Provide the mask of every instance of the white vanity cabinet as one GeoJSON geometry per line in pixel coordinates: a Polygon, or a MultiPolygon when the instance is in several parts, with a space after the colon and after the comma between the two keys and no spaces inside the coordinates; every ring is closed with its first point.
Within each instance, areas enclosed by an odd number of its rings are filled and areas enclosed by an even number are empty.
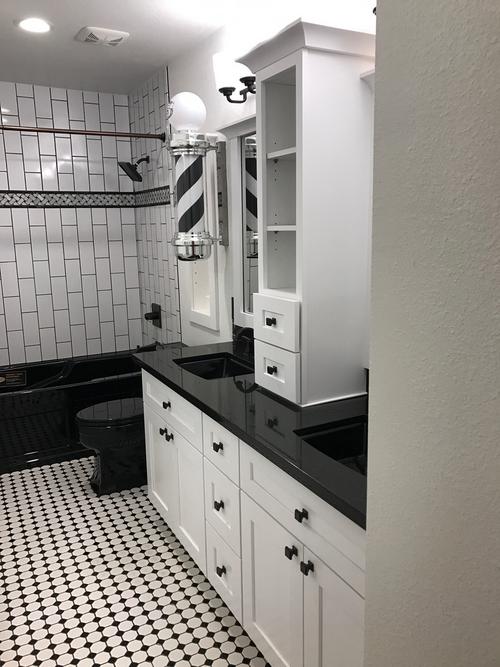
{"type": "Polygon", "coordinates": [[[303,652],[303,584],[299,564],[303,557],[303,548],[299,541],[250,498],[242,492],[242,534],[243,618],[244,628],[273,667],[301,667],[303,652]]]}
{"type": "Polygon", "coordinates": [[[365,532],[359,527],[245,444],[240,443],[241,470],[243,617],[245,630],[274,667],[363,667],[364,565],[365,532]]]}
{"type": "Polygon", "coordinates": [[[171,441],[167,441],[162,433],[165,426],[165,420],[158,416],[152,408],[145,404],[144,409],[145,436],[146,446],[148,487],[148,495],[150,500],[172,530],[177,530],[179,511],[179,505],[178,488],[179,484],[177,447],[171,441]]]}
{"type": "Polygon", "coordinates": [[[338,575],[308,549],[304,549],[304,562],[313,564],[314,570],[303,578],[304,588],[304,667],[362,667],[364,656],[364,599],[345,583],[338,575]]]}
{"type": "Polygon", "coordinates": [[[272,667],[363,667],[363,647],[365,531],[168,387],[143,370],[145,424],[149,498],[272,667]],[[171,422],[162,401],[167,396],[176,410],[176,419],[171,422]],[[196,446],[189,441],[187,434],[196,442],[196,446]],[[183,432],[176,428],[180,422],[183,432]]]}
{"type": "Polygon", "coordinates": [[[203,456],[200,450],[192,444],[172,425],[171,421],[178,425],[178,417],[169,420],[168,410],[163,410],[162,403],[167,392],[170,399],[181,405],[187,404],[195,419],[189,424],[188,431],[193,431],[195,440],[201,443],[201,412],[184,399],[147,373],[143,372],[144,402],[144,412],[148,481],[148,497],[199,567],[204,571],[206,567],[205,522],[203,476],[203,456]]]}

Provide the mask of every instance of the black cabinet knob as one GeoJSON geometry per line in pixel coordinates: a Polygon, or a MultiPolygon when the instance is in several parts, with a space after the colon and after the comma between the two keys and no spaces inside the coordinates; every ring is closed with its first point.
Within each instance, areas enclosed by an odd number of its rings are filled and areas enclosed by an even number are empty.
{"type": "Polygon", "coordinates": [[[306,509],[302,508],[301,510],[297,509],[295,509],[294,514],[295,520],[299,522],[300,524],[305,519],[307,520],[309,517],[308,512],[306,509]]]}
{"type": "Polygon", "coordinates": [[[160,427],[159,429],[159,433],[162,437],[166,432],[166,429],[164,429],[160,427]]]}
{"type": "Polygon", "coordinates": [[[274,418],[268,418],[266,421],[266,425],[271,429],[278,425],[278,421],[277,417],[272,417],[274,418]]]}
{"type": "Polygon", "coordinates": [[[266,325],[269,326],[276,326],[277,322],[276,318],[274,317],[266,317],[265,320],[266,325]]]}
{"type": "Polygon", "coordinates": [[[214,452],[218,453],[218,452],[223,450],[224,448],[223,443],[221,442],[213,442],[213,443],[212,447],[214,452]]]}
{"type": "Polygon", "coordinates": [[[219,511],[224,508],[224,501],[222,500],[220,501],[214,501],[213,505],[215,510],[218,512],[219,511]]]}
{"type": "Polygon", "coordinates": [[[295,556],[298,556],[298,552],[297,547],[293,545],[292,547],[285,546],[284,551],[286,558],[290,560],[295,556]]]}
{"type": "Polygon", "coordinates": [[[222,576],[227,573],[226,568],[223,564],[223,566],[217,566],[216,568],[216,572],[219,577],[223,577],[222,576]]]}
{"type": "Polygon", "coordinates": [[[308,563],[302,561],[300,564],[300,570],[303,574],[304,576],[308,576],[309,572],[314,572],[314,564],[310,561],[306,562],[308,563]]]}
{"type": "Polygon", "coordinates": [[[276,374],[278,371],[278,370],[277,366],[267,366],[267,373],[270,375],[276,374]]]}
{"type": "Polygon", "coordinates": [[[167,402],[163,401],[162,405],[164,409],[166,409],[171,408],[171,402],[169,401],[167,402]]]}

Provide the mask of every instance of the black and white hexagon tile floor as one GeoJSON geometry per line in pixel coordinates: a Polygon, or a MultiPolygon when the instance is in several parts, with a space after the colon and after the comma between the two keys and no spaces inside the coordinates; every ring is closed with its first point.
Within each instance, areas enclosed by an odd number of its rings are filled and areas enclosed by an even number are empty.
{"type": "Polygon", "coordinates": [[[265,667],[266,662],[152,506],[143,488],[97,497],[90,489],[88,481],[94,461],[88,458],[7,474],[0,477],[2,507],[0,522],[0,664],[4,667],[75,665],[79,667],[94,667],[98,665],[171,667],[248,665],[252,667],[265,667]]]}

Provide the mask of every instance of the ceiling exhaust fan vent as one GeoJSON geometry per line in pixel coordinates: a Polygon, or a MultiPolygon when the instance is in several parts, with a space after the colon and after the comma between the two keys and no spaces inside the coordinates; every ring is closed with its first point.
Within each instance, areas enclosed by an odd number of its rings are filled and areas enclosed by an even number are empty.
{"type": "Polygon", "coordinates": [[[75,37],[76,40],[81,42],[109,46],[116,46],[122,43],[128,39],[131,34],[127,32],[97,27],[90,27],[86,26],[80,30],[75,37]]]}

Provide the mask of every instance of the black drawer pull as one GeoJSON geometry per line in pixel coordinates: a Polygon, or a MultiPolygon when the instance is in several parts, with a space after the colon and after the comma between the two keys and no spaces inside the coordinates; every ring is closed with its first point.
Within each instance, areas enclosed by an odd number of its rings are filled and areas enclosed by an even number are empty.
{"type": "Polygon", "coordinates": [[[300,524],[305,518],[306,520],[309,518],[308,511],[305,509],[300,509],[302,510],[295,509],[294,514],[295,520],[299,522],[300,524]]]}
{"type": "Polygon", "coordinates": [[[277,417],[273,417],[275,418],[268,418],[266,422],[266,424],[269,428],[273,429],[274,427],[278,425],[278,421],[277,417]]]}
{"type": "Polygon", "coordinates": [[[160,426],[159,431],[160,435],[166,437],[164,438],[168,441],[173,440],[174,436],[173,433],[170,433],[169,435],[167,428],[161,428],[160,426]]]}
{"type": "Polygon", "coordinates": [[[274,317],[266,317],[265,320],[266,325],[269,326],[276,326],[277,322],[276,318],[274,317]]]}
{"type": "Polygon", "coordinates": [[[309,572],[314,572],[314,565],[310,560],[306,563],[302,561],[300,564],[300,570],[303,574],[304,576],[308,576],[309,572]]]}
{"type": "Polygon", "coordinates": [[[227,573],[226,568],[223,564],[223,566],[217,566],[216,568],[216,572],[219,577],[223,577],[222,576],[227,573]]]}
{"type": "Polygon", "coordinates": [[[277,366],[267,366],[267,373],[270,375],[277,374],[278,370],[277,366]]]}
{"type": "Polygon", "coordinates": [[[222,442],[213,442],[213,443],[212,447],[214,452],[218,453],[218,452],[223,450],[224,448],[224,446],[222,442]]]}
{"type": "Polygon", "coordinates": [[[290,560],[295,556],[298,556],[298,551],[297,547],[293,545],[292,547],[285,546],[284,551],[286,558],[290,560]]]}
{"type": "Polygon", "coordinates": [[[215,510],[218,512],[219,511],[222,509],[224,509],[224,501],[222,500],[220,501],[214,501],[213,505],[215,510]]]}
{"type": "Polygon", "coordinates": [[[162,405],[164,409],[168,409],[171,408],[171,402],[169,401],[167,402],[163,401],[162,405]]]}

